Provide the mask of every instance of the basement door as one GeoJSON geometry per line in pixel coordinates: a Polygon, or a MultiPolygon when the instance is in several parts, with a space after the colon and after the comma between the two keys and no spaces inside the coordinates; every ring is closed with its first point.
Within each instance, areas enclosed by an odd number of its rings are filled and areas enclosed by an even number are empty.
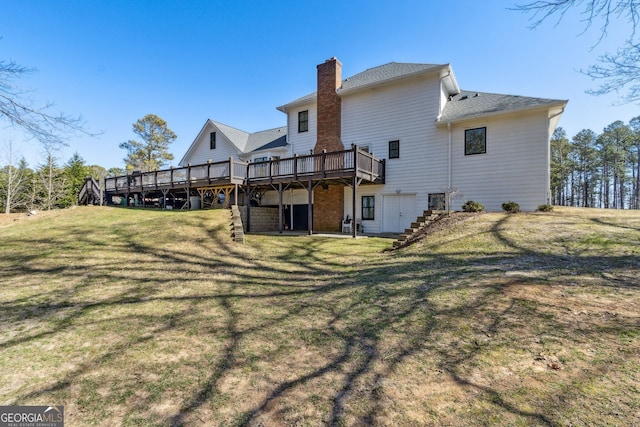
{"type": "Polygon", "coordinates": [[[382,231],[387,232],[402,233],[405,228],[409,228],[412,222],[415,222],[417,217],[416,212],[416,195],[383,195],[383,218],[382,231]]]}

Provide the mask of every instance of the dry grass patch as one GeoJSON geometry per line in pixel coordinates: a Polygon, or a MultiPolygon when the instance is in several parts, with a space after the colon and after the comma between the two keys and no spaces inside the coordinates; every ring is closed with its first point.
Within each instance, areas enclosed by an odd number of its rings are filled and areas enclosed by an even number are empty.
{"type": "Polygon", "coordinates": [[[562,208],[545,214],[483,214],[431,234],[426,240],[402,251],[382,252],[392,243],[386,239],[249,236],[247,245],[234,244],[229,237],[229,212],[220,211],[181,212],[80,207],[2,223],[0,245],[0,404],[64,404],[67,425],[225,425],[229,426],[404,425],[634,425],[640,417],[640,362],[638,250],[640,243],[640,213],[562,208]]]}

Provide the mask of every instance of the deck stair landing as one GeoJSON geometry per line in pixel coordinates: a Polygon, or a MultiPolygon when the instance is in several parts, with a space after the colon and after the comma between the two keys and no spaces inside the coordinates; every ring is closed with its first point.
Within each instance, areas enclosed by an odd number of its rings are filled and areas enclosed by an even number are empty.
{"type": "Polygon", "coordinates": [[[425,210],[422,215],[417,217],[416,221],[412,223],[410,228],[405,229],[404,233],[400,234],[397,240],[393,242],[393,249],[398,249],[409,245],[416,241],[425,234],[427,227],[431,224],[446,216],[446,211],[425,210]]]}

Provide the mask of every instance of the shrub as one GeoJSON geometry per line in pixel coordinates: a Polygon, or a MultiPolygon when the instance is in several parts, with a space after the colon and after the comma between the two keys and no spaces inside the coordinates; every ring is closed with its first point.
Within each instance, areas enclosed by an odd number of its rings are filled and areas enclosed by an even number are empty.
{"type": "Polygon", "coordinates": [[[544,212],[549,212],[553,211],[553,206],[549,204],[538,205],[537,211],[544,212]]]}
{"type": "Polygon", "coordinates": [[[465,212],[480,212],[484,210],[484,206],[479,202],[478,202],[470,200],[463,204],[462,209],[465,212]]]}
{"type": "Polygon", "coordinates": [[[518,203],[511,201],[509,201],[502,204],[502,206],[503,210],[509,213],[515,213],[520,211],[520,207],[518,203]]]}

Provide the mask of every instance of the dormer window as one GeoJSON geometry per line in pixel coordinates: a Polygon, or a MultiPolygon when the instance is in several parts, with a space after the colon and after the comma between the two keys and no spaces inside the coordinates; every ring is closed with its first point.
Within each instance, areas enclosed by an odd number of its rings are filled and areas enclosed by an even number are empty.
{"type": "Polygon", "coordinates": [[[210,149],[213,150],[216,148],[216,132],[211,132],[210,135],[210,149]]]}
{"type": "Polygon", "coordinates": [[[299,133],[308,131],[308,110],[304,110],[306,111],[300,111],[298,114],[298,131],[299,133]]]}

